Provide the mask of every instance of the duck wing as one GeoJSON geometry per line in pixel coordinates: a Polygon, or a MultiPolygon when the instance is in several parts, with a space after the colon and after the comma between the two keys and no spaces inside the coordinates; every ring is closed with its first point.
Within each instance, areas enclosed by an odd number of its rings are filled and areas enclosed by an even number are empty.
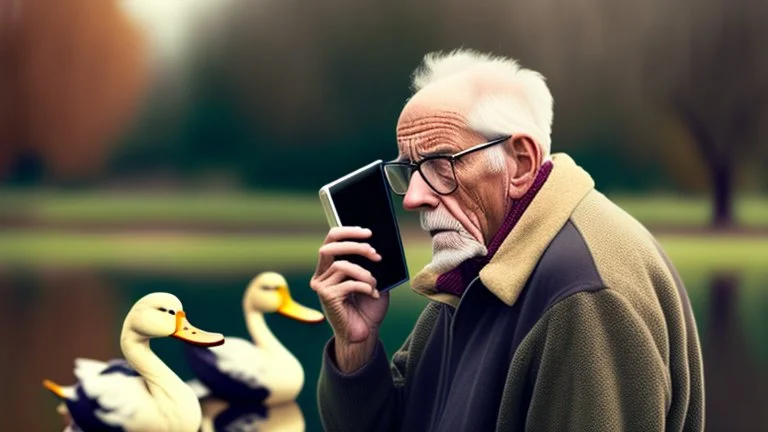
{"type": "MultiPolygon", "coordinates": [[[[74,373],[79,381],[98,375],[108,367],[108,362],[85,358],[75,358],[75,364],[74,373]]],[[[116,360],[114,359],[110,361],[116,360]]]]}
{"type": "Polygon", "coordinates": [[[142,377],[123,360],[116,360],[102,364],[102,369],[96,373],[96,363],[87,361],[78,363],[79,373],[82,377],[75,388],[75,398],[64,400],[75,424],[85,431],[97,430],[102,431],[123,431],[125,426],[130,423],[135,414],[142,406],[141,401],[146,399],[147,389],[142,377]]]}
{"type": "Polygon", "coordinates": [[[258,375],[264,360],[257,347],[247,340],[239,338],[227,337],[224,344],[216,347],[208,348],[193,346],[186,343],[184,348],[188,363],[193,372],[202,385],[208,389],[210,395],[231,403],[260,403],[270,395],[269,391],[260,380],[258,375]]]}

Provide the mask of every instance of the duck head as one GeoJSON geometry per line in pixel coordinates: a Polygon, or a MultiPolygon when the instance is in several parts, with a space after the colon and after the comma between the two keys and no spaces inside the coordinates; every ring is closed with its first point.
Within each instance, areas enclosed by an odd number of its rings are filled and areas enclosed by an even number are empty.
{"type": "Polygon", "coordinates": [[[244,295],[244,307],[246,312],[253,311],[264,313],[271,313],[276,312],[299,321],[310,323],[317,323],[323,321],[324,317],[322,313],[318,311],[304,306],[298,303],[291,297],[287,282],[281,274],[274,272],[263,272],[252,279],[244,295]]]}
{"type": "Polygon", "coordinates": [[[194,345],[209,347],[224,344],[223,334],[204,331],[191,325],[187,318],[180,300],[174,295],[167,293],[152,293],[145,296],[135,303],[126,317],[124,325],[124,330],[141,338],[146,339],[164,337],[172,337],[194,345]]]}

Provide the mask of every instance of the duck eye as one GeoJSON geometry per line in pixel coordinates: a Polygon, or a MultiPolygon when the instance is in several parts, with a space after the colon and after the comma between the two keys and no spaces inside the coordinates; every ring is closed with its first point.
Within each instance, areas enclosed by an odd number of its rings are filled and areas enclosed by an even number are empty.
{"type": "Polygon", "coordinates": [[[162,307],[158,307],[157,309],[162,312],[166,312],[167,310],[166,308],[162,307]]]}
{"type": "Polygon", "coordinates": [[[262,289],[269,291],[275,291],[279,288],[276,286],[268,285],[264,285],[263,284],[262,289]]]}
{"type": "Polygon", "coordinates": [[[175,314],[174,310],[169,310],[168,313],[172,315],[176,315],[175,314]]]}

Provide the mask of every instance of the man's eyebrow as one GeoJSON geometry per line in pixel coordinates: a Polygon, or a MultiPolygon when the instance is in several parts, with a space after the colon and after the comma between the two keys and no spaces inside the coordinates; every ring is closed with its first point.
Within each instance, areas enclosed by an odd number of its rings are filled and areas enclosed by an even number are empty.
{"type": "Polygon", "coordinates": [[[455,153],[454,149],[450,146],[445,144],[440,144],[426,152],[422,153],[423,152],[417,152],[418,155],[423,158],[427,157],[436,156],[447,156],[451,155],[455,153]]]}

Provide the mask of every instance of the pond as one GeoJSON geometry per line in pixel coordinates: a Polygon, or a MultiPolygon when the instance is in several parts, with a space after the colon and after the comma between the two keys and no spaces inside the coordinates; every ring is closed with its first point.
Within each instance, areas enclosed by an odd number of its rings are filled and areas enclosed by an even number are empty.
{"type": "MultiPolygon", "coordinates": [[[[29,270],[0,272],[0,338],[5,344],[0,360],[0,399],[0,430],[61,431],[61,419],[55,411],[58,400],[40,384],[45,377],[65,385],[74,382],[73,362],[76,357],[106,360],[120,356],[118,336],[126,313],[135,301],[151,291],[171,292],[180,298],[191,322],[199,328],[248,339],[241,304],[244,289],[254,274],[217,274],[198,271],[192,275],[155,272],[117,272],[88,269],[29,270]]],[[[768,274],[683,275],[695,311],[704,352],[708,431],[768,430],[768,289],[768,274]]],[[[266,317],[267,323],[276,336],[302,363],[305,373],[304,387],[296,402],[309,432],[322,430],[317,412],[315,386],[319,371],[321,351],[332,333],[327,323],[306,324],[273,314],[266,317]]],[[[396,289],[390,309],[382,330],[382,339],[389,353],[393,352],[407,335],[423,303],[422,298],[412,295],[405,286],[396,289]]],[[[183,379],[193,378],[186,363],[181,342],[173,339],[159,339],[152,342],[152,349],[183,379]]],[[[309,273],[285,273],[294,299],[308,307],[319,308],[318,300],[308,286],[309,273]]]]}

